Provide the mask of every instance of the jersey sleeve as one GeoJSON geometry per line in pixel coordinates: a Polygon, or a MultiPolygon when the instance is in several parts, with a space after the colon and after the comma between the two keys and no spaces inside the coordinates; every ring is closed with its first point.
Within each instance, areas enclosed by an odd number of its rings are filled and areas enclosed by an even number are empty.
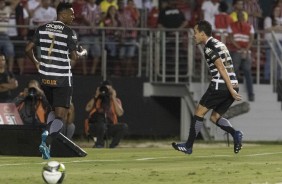
{"type": "Polygon", "coordinates": [[[70,52],[76,50],[77,46],[77,36],[75,32],[76,31],[74,31],[70,29],[69,32],[67,40],[67,45],[69,49],[70,52]]]}
{"type": "Polygon", "coordinates": [[[220,58],[220,57],[219,53],[215,50],[209,47],[206,47],[205,49],[205,53],[213,64],[218,58],[220,58]]]}

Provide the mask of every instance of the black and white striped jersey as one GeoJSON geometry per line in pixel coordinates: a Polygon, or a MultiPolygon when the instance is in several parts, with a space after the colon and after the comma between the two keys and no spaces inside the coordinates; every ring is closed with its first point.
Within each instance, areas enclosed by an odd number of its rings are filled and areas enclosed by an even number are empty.
{"type": "Polygon", "coordinates": [[[41,81],[42,85],[52,86],[57,87],[72,86],[72,79],[71,64],[70,60],[69,55],[71,51],[76,50],[77,46],[77,38],[76,34],[70,27],[66,26],[63,22],[59,21],[55,21],[48,23],[38,27],[32,40],[38,48],[37,49],[40,53],[40,57],[39,61],[40,63],[39,72],[41,77],[41,81]]]}
{"type": "Polygon", "coordinates": [[[232,84],[238,84],[238,83],[234,69],[233,62],[229,52],[225,44],[216,39],[212,37],[210,37],[207,42],[204,48],[205,58],[207,62],[212,78],[211,82],[212,81],[218,84],[219,83],[225,83],[224,79],[222,77],[219,72],[214,63],[220,57],[222,62],[225,67],[232,84]]]}

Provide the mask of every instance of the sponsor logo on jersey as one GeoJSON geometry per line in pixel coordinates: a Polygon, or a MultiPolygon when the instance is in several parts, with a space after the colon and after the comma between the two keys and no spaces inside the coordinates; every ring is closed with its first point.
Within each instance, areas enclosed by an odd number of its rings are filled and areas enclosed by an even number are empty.
{"type": "Polygon", "coordinates": [[[64,29],[64,26],[60,25],[52,24],[47,24],[46,27],[47,28],[57,29],[62,30],[64,29]]]}
{"type": "Polygon", "coordinates": [[[42,79],[42,83],[46,85],[47,83],[47,85],[51,85],[56,86],[57,84],[57,80],[56,80],[42,79]]]}

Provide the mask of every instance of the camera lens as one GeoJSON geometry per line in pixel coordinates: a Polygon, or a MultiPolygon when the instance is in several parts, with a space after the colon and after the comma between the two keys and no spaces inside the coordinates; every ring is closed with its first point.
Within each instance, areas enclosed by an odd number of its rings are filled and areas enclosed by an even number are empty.
{"type": "Polygon", "coordinates": [[[36,89],[32,87],[30,88],[28,88],[28,95],[31,96],[35,96],[36,94],[36,89]]]}
{"type": "Polygon", "coordinates": [[[101,86],[99,89],[100,93],[104,94],[108,94],[109,90],[108,90],[107,86],[101,86]]]}

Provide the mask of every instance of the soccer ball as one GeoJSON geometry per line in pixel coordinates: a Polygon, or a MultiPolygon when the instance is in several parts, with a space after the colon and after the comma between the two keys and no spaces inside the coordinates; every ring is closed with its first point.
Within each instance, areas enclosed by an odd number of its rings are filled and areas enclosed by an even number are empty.
{"type": "Polygon", "coordinates": [[[65,166],[63,164],[56,161],[51,161],[47,163],[46,163],[43,168],[42,173],[42,177],[44,181],[48,184],[59,184],[63,182],[65,175],[65,166]]]}

